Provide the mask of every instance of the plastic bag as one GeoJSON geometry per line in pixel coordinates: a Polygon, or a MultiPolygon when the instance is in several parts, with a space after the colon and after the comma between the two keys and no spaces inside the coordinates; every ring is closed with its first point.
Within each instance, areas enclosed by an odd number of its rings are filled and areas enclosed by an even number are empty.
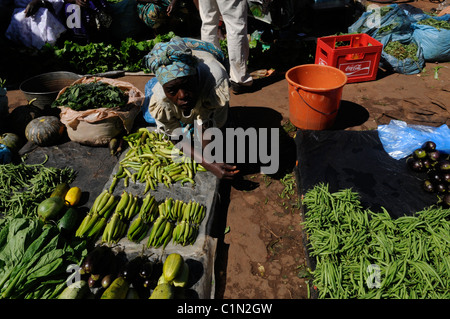
{"type": "Polygon", "coordinates": [[[358,20],[348,28],[348,33],[365,33],[378,40],[380,38],[393,33],[399,33],[412,32],[411,27],[411,23],[406,14],[396,3],[391,5],[382,7],[377,7],[369,11],[364,12],[358,20]]]}
{"type": "MultiPolygon", "coordinates": [[[[433,26],[416,23],[412,23],[413,32],[413,36],[415,40],[419,43],[422,49],[425,61],[438,62],[443,62],[450,61],[450,29],[438,29],[433,26]]],[[[425,19],[433,19],[437,21],[450,21],[450,13],[440,17],[433,17],[425,15],[419,22],[425,19]]]]}
{"type": "Polygon", "coordinates": [[[425,61],[421,47],[413,37],[411,33],[392,33],[378,40],[383,44],[383,49],[381,53],[380,66],[387,69],[392,69],[392,71],[403,74],[407,74],[407,75],[420,73],[425,65],[425,61]],[[417,50],[415,58],[407,58],[403,60],[400,60],[396,57],[385,52],[385,49],[389,42],[393,42],[397,41],[402,44],[407,45],[413,42],[417,45],[417,50]]]}
{"type": "Polygon", "coordinates": [[[446,124],[439,127],[435,127],[420,125],[412,125],[402,121],[393,120],[387,125],[378,125],[378,131],[379,137],[386,152],[395,159],[402,159],[412,154],[415,149],[419,148],[427,141],[432,141],[436,143],[436,148],[441,152],[450,154],[450,130],[446,124]]]}

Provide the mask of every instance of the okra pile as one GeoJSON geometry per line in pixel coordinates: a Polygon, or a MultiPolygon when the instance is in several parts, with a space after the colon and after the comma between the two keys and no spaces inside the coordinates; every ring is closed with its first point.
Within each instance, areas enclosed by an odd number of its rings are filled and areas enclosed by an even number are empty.
{"type": "Polygon", "coordinates": [[[327,184],[319,184],[306,192],[302,200],[305,207],[305,220],[302,224],[307,235],[309,254],[316,262],[315,268],[312,272],[314,286],[317,290],[319,298],[353,298],[414,299],[431,298],[450,298],[450,209],[434,205],[416,213],[412,216],[403,216],[393,220],[387,210],[382,208],[380,212],[374,212],[362,206],[359,194],[347,188],[331,194],[327,184]]]}
{"type": "Polygon", "coordinates": [[[150,190],[155,190],[159,182],[169,188],[172,183],[180,182],[183,186],[186,182],[195,185],[194,178],[197,171],[206,171],[204,167],[185,155],[175,147],[173,143],[162,133],[152,132],[145,128],[139,128],[137,132],[124,136],[123,139],[128,143],[129,149],[122,160],[120,161],[118,171],[114,175],[110,189],[111,193],[118,181],[123,178],[124,187],[128,187],[130,181],[135,182],[145,183],[144,195],[150,190]]]}

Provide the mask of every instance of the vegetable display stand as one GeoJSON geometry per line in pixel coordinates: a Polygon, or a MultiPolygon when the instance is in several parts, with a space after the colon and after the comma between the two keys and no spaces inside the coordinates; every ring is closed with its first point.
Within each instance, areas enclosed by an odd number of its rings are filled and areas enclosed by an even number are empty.
{"type": "Polygon", "coordinates": [[[348,79],[347,83],[361,82],[366,81],[375,80],[377,73],[383,46],[380,42],[368,35],[364,34],[354,34],[322,37],[317,39],[317,43],[315,60],[315,64],[333,66],[341,70],[347,75],[348,79]]]}
{"type": "MultiPolygon", "coordinates": [[[[169,184],[160,182],[153,188],[147,190],[146,183],[137,177],[134,181],[130,178],[127,184],[123,178],[115,180],[120,169],[120,164],[129,157],[128,152],[125,151],[120,157],[108,180],[103,186],[103,190],[109,190],[116,199],[120,200],[124,191],[138,198],[138,203],[142,203],[148,195],[152,196],[157,204],[154,220],[148,224],[150,228],[136,241],[131,240],[125,231],[118,240],[106,244],[117,249],[123,249],[129,260],[141,254],[151,255],[155,260],[176,252],[183,256],[190,265],[190,271],[196,276],[194,284],[189,289],[200,299],[209,299],[214,298],[214,266],[217,244],[217,239],[209,235],[210,229],[214,223],[216,207],[219,203],[218,197],[219,180],[209,171],[198,171],[192,178],[194,184],[188,182],[184,183],[180,181],[169,184]],[[201,222],[196,224],[197,235],[195,240],[185,244],[176,241],[174,235],[170,235],[168,241],[163,244],[151,244],[152,230],[158,222],[156,216],[161,217],[161,204],[167,203],[169,198],[174,208],[176,202],[183,203],[196,202],[206,210],[201,222]]],[[[171,218],[170,213],[166,215],[166,231],[176,234],[175,227],[184,223],[171,218]]],[[[128,233],[140,215],[136,214],[126,221],[128,233]]],[[[105,244],[106,237],[100,236],[96,241],[96,245],[105,244]]],[[[148,127],[149,132],[153,131],[154,127],[148,127]]],[[[190,218],[190,226],[195,225],[190,218]]],[[[168,206],[164,206],[167,213],[169,210],[168,206]]],[[[144,141],[141,145],[148,144],[144,141]]],[[[131,167],[129,172],[133,174],[131,167]]],[[[133,147],[126,149],[133,150],[133,147]]],[[[116,207],[120,206],[119,202],[116,207]]]]}
{"type": "Polygon", "coordinates": [[[286,78],[289,84],[289,114],[290,120],[298,129],[315,130],[320,130],[329,129],[334,123],[340,104],[343,88],[347,81],[345,73],[334,67],[322,65],[309,64],[292,67],[286,74],[286,78]]]}

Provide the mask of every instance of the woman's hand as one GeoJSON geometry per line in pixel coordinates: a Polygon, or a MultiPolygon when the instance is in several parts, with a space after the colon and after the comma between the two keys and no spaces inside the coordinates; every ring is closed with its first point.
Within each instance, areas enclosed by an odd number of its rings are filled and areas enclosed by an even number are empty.
{"type": "Polygon", "coordinates": [[[89,0],[75,0],[75,4],[79,5],[81,7],[87,7],[88,5],[89,0]]]}
{"type": "Polygon", "coordinates": [[[233,179],[239,172],[239,170],[237,170],[237,167],[229,164],[223,163],[202,163],[202,166],[206,169],[211,172],[217,177],[220,179],[233,179]]]}
{"type": "Polygon", "coordinates": [[[177,1],[179,0],[172,0],[168,7],[167,8],[166,12],[169,17],[174,11],[175,10],[177,6],[177,1]]]}
{"type": "Polygon", "coordinates": [[[67,3],[70,3],[75,4],[81,7],[87,7],[89,2],[89,0],[63,0],[67,3]]]}

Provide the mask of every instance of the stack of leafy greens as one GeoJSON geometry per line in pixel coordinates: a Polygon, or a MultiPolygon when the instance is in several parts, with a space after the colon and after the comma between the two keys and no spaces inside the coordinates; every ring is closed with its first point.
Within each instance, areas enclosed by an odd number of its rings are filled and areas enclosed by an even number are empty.
{"type": "Polygon", "coordinates": [[[90,109],[103,108],[122,107],[126,105],[128,101],[128,95],[118,87],[99,81],[95,81],[95,82],[75,84],[69,87],[53,102],[52,107],[65,106],[77,111],[80,111],[90,109]]]}
{"type": "Polygon", "coordinates": [[[135,72],[139,71],[150,72],[142,64],[142,59],[149,53],[156,43],[168,41],[176,35],[172,31],[166,34],[158,35],[153,39],[140,41],[128,38],[117,44],[98,42],[93,42],[85,45],[81,45],[75,42],[66,40],[61,48],[49,44],[45,45],[42,51],[49,54],[62,69],[69,70],[81,74],[92,74],[101,73],[109,71],[120,70],[131,72],[135,72]]]}
{"type": "Polygon", "coordinates": [[[56,226],[43,223],[37,219],[23,218],[0,219],[0,299],[51,299],[56,298],[66,286],[69,275],[66,270],[69,265],[80,265],[87,252],[85,241],[69,242],[62,238],[56,226]]]}

